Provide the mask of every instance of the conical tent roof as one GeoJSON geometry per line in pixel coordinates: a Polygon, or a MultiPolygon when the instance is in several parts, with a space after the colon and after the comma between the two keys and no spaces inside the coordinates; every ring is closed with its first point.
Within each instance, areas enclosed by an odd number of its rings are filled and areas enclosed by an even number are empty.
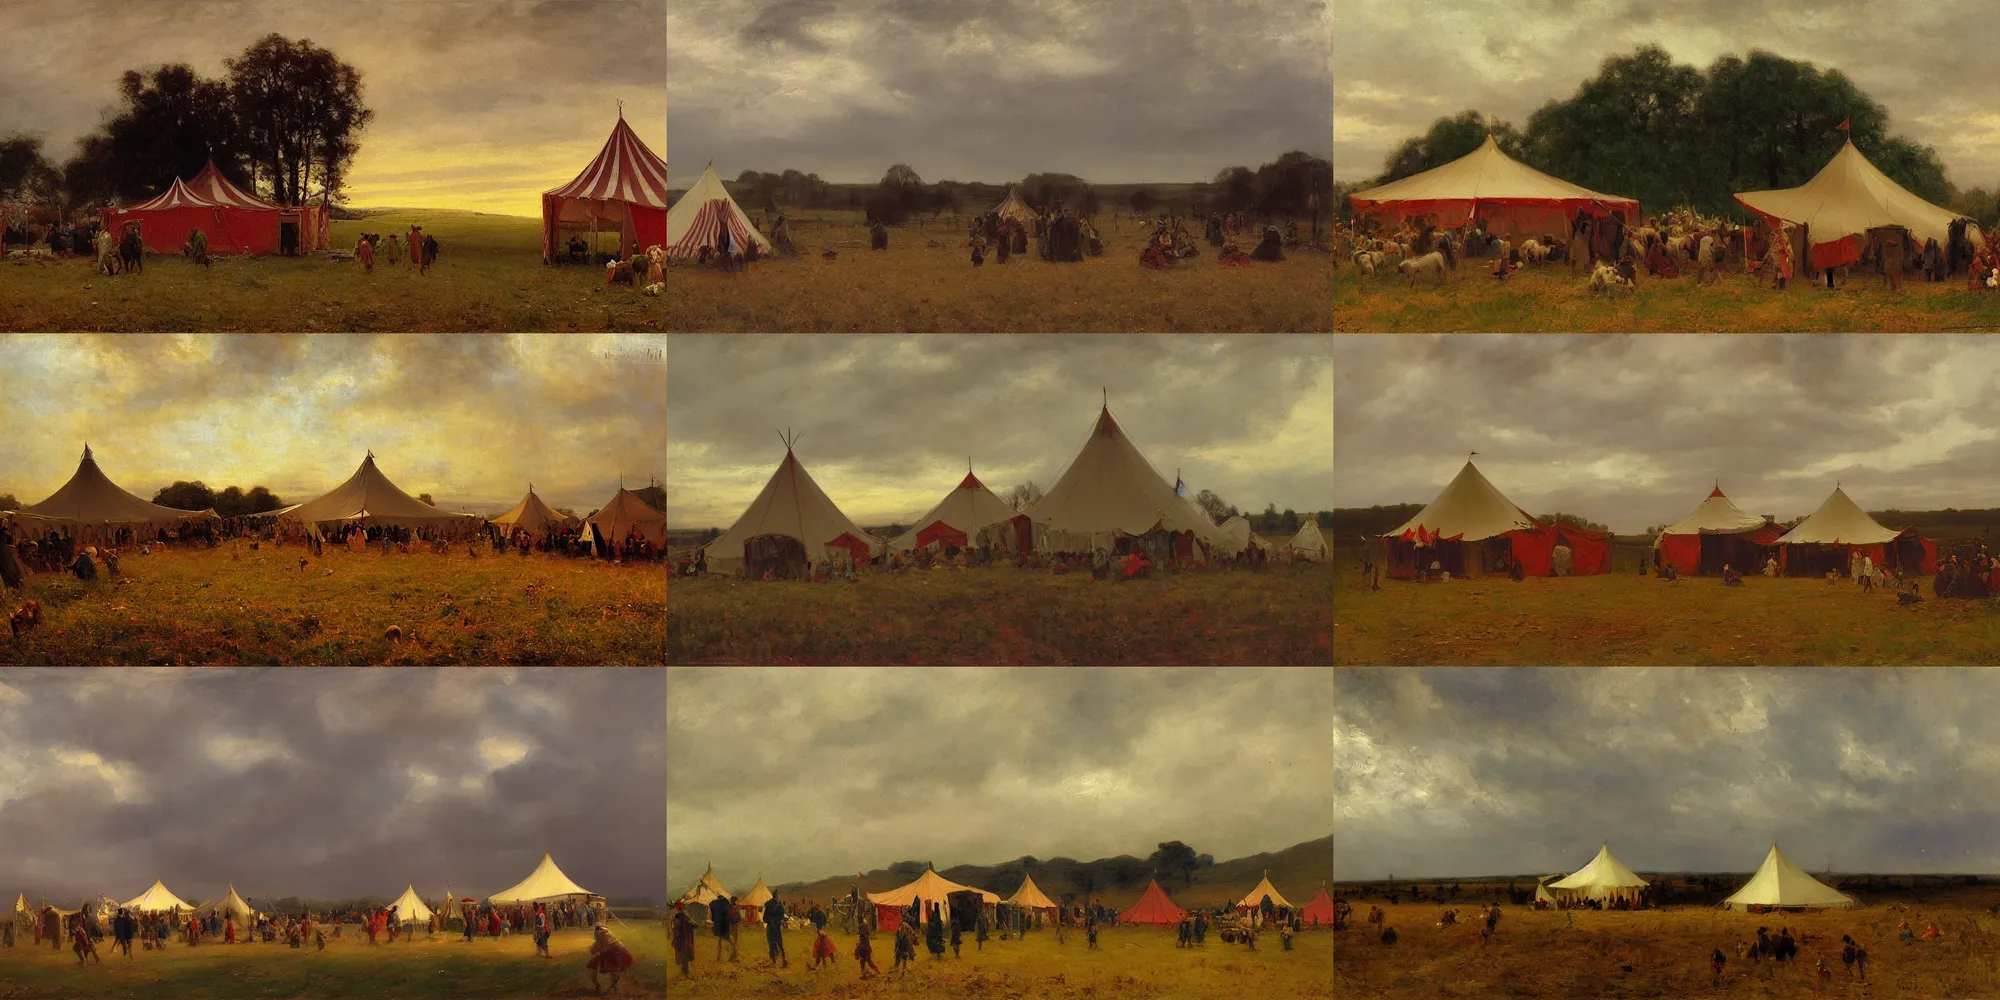
{"type": "Polygon", "coordinates": [[[505,891],[488,896],[489,902],[505,904],[545,901],[571,897],[597,895],[575,884],[556,865],[547,853],[526,879],[505,891]]]}
{"type": "Polygon", "coordinates": [[[1691,514],[1661,530],[1661,535],[1706,534],[1734,534],[1761,529],[1766,523],[1764,518],[1745,513],[1717,487],[1691,514]]]}
{"type": "Polygon", "coordinates": [[[227,207],[241,209],[275,211],[284,210],[282,206],[244,190],[231,182],[220,172],[212,158],[199,174],[187,182],[186,188],[203,199],[227,207]]]}
{"type": "Polygon", "coordinates": [[[1324,883],[1318,894],[1298,911],[1301,921],[1307,925],[1331,925],[1334,915],[1334,905],[1328,888],[1324,883]]]}
{"type": "Polygon", "coordinates": [[[774,896],[768,887],[760,873],[754,888],[737,900],[736,906],[745,907],[760,908],[774,896]]]}
{"type": "Polygon", "coordinates": [[[632,530],[657,545],[664,544],[666,514],[647,505],[636,493],[621,487],[612,500],[587,520],[609,544],[620,545],[632,530]]]}
{"type": "Polygon", "coordinates": [[[569,183],[543,193],[546,197],[595,201],[619,202],[658,209],[667,209],[667,168],[665,160],[652,151],[624,119],[621,112],[617,123],[597,157],[569,183]]]}
{"type": "Polygon", "coordinates": [[[1000,903],[997,894],[953,882],[939,875],[932,869],[926,869],[917,879],[899,888],[879,893],[866,893],[869,900],[875,904],[902,908],[917,900],[922,902],[920,912],[924,921],[929,919],[931,903],[940,904],[944,916],[948,919],[951,912],[949,895],[958,892],[977,892],[984,903],[1000,903]]]}
{"type": "Polygon", "coordinates": [[[1857,900],[1822,883],[1791,862],[1774,842],[1769,853],[1761,866],[1744,887],[1723,901],[1722,906],[1732,909],[1742,909],[1753,905],[1818,908],[1844,908],[1858,905],[1857,900]]]}
{"type": "Polygon", "coordinates": [[[1301,526],[1298,532],[1286,543],[1292,552],[1302,557],[1317,561],[1324,560],[1329,557],[1328,547],[1315,519],[1308,518],[1301,526]]]}
{"type": "Polygon", "coordinates": [[[1016,512],[987,488],[969,471],[961,482],[934,507],[916,520],[910,530],[888,543],[891,550],[908,550],[942,537],[961,545],[981,529],[989,525],[1012,518],[1016,512]]]}
{"type": "Polygon", "coordinates": [[[22,509],[22,513],[33,515],[61,524],[77,526],[165,526],[190,518],[213,518],[218,516],[213,510],[189,511],[166,507],[146,501],[124,490],[103,473],[95,461],[91,449],[86,445],[78,468],[67,483],[44,501],[22,509]]]}
{"type": "Polygon", "coordinates": [[[491,519],[491,523],[501,527],[510,533],[516,528],[524,529],[538,536],[552,529],[564,527],[577,523],[577,519],[548,507],[536,494],[531,483],[528,492],[516,506],[500,516],[491,519]]]}
{"type": "Polygon", "coordinates": [[[1189,912],[1173,904],[1155,878],[1149,884],[1147,889],[1131,908],[1119,914],[1118,922],[1122,924],[1146,924],[1162,926],[1177,925],[1189,912]]]}
{"type": "Polygon", "coordinates": [[[433,917],[433,911],[414,891],[413,883],[405,891],[389,908],[391,914],[404,923],[416,922],[427,922],[433,917]]]}
{"type": "Polygon", "coordinates": [[[865,544],[870,553],[881,554],[883,543],[854,523],[829,499],[788,447],[787,453],[762,490],[730,529],[706,547],[709,562],[723,572],[736,572],[743,567],[743,543],[760,535],[779,535],[796,539],[803,545],[808,559],[815,562],[828,556],[836,541],[845,538],[865,544]]]}
{"type": "Polygon", "coordinates": [[[1950,225],[1960,214],[1925,201],[1880,172],[1849,140],[1813,178],[1800,187],[1738,193],[1734,199],[1762,216],[1807,225],[1809,239],[1816,246],[1865,234],[1870,227],[1906,226],[1920,247],[1925,240],[1934,239],[1943,247],[1948,241],[1950,225]]]}
{"type": "Polygon", "coordinates": [[[704,906],[717,897],[727,898],[730,894],[713,875],[711,863],[699,880],[676,901],[695,906],[704,906]]]}
{"type": "Polygon", "coordinates": [[[1292,906],[1271,884],[1266,870],[1259,884],[1235,905],[1239,908],[1254,908],[1261,907],[1263,898],[1269,896],[1273,905],[1283,907],[1292,906]]]}
{"type": "Polygon", "coordinates": [[[1827,500],[1811,515],[1777,540],[1777,544],[1802,544],[1806,543],[1860,545],[1885,543],[1899,537],[1899,532],[1882,526],[1849,499],[1842,489],[1837,487],[1827,500]]]}
{"type": "Polygon", "coordinates": [[[990,211],[1002,218],[1029,225],[1038,219],[1037,213],[1019,198],[1017,191],[1011,185],[1005,198],[990,211]]]}
{"type": "Polygon", "coordinates": [[[234,889],[232,884],[229,888],[228,895],[221,900],[205,905],[203,911],[214,910],[237,917],[239,921],[246,921],[254,917],[254,910],[234,889]]]}
{"type": "Polygon", "coordinates": [[[1649,884],[1612,855],[1606,842],[1588,865],[1564,879],[1550,884],[1550,888],[1572,892],[1588,898],[1613,898],[1621,896],[1630,897],[1649,884]]]}
{"type": "Polygon", "coordinates": [[[1546,884],[1549,880],[1545,877],[1537,880],[1534,898],[1536,902],[1554,904],[1558,901],[1548,893],[1546,884]]]}
{"type": "Polygon", "coordinates": [[[747,216],[730,195],[715,172],[711,161],[698,182],[676,202],[667,215],[667,254],[674,258],[696,258],[702,246],[716,246],[719,232],[726,226],[731,234],[732,249],[738,251],[753,240],[764,253],[771,249],[770,243],[751,223],[747,216]]]}
{"type": "Polygon", "coordinates": [[[1077,551],[1100,548],[1111,549],[1115,534],[1143,535],[1159,524],[1172,531],[1191,531],[1208,547],[1225,552],[1230,544],[1211,519],[1175,493],[1123,431],[1105,406],[1088,440],[1053,486],[1037,501],[1019,512],[1038,527],[1037,545],[1049,551],[1077,551]]]}
{"type": "Polygon", "coordinates": [[[167,189],[154,198],[137,205],[121,210],[125,212],[150,212],[180,209],[216,209],[222,206],[188,187],[179,178],[175,178],[167,189]]]}
{"type": "Polygon", "coordinates": [[[1596,192],[1541,172],[1508,156],[1489,135],[1479,147],[1465,156],[1435,168],[1349,196],[1356,210],[1364,211],[1389,203],[1402,203],[1403,214],[1469,214],[1477,203],[1536,204],[1560,207],[1592,203],[1635,211],[1638,203],[1633,199],[1596,192]]]}
{"type": "Polygon", "coordinates": [[[190,905],[166,889],[160,880],[156,880],[151,887],[138,897],[123,904],[125,908],[138,912],[164,912],[175,909],[192,911],[190,905]]]}
{"type": "Polygon", "coordinates": [[[1536,530],[1540,526],[1536,520],[1510,501],[1469,461],[1436,498],[1413,518],[1386,534],[1392,537],[1415,536],[1420,533],[1452,540],[1476,541],[1520,530],[1536,530]]]}
{"type": "Polygon", "coordinates": [[[1024,880],[1017,892],[1005,900],[1006,904],[1033,909],[1059,909],[1060,905],[1046,896],[1034,883],[1031,876],[1024,875],[1024,880]]]}
{"type": "Polygon", "coordinates": [[[293,507],[278,515],[282,518],[316,524],[342,521],[384,525],[413,526],[479,521],[477,516],[438,509],[402,491],[377,468],[371,451],[350,478],[324,495],[293,507]]]}

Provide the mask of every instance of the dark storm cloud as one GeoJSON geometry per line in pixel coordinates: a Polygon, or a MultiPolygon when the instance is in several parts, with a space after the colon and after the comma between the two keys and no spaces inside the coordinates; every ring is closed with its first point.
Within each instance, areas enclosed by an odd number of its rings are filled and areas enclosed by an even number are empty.
{"type": "Polygon", "coordinates": [[[779,429],[799,431],[798,459],[841,509],[864,526],[911,520],[928,509],[963,477],[966,461],[996,495],[1029,478],[1046,490],[1088,438],[1107,386],[1112,413],[1169,484],[1178,468],[1192,494],[1206,488],[1243,510],[1261,511],[1270,503],[1303,512],[1329,509],[1332,492],[1332,336],[675,336],[669,339],[668,514],[675,527],[728,527],[757,494],[784,455],[779,429]]]}
{"type": "Polygon", "coordinates": [[[574,881],[604,895],[660,897],[663,884],[664,676],[653,670],[144,671],[17,670],[0,677],[0,844],[0,891],[67,901],[101,892],[128,900],[158,877],[184,899],[221,897],[231,883],[247,897],[396,895],[406,880],[433,898],[445,888],[480,897],[517,883],[548,852],[574,881]]]}
{"type": "Polygon", "coordinates": [[[1665,48],[1676,62],[1705,69],[1717,58],[1760,49],[1843,73],[1888,110],[1890,131],[1936,148],[1952,181],[1962,187],[2000,183],[1993,164],[2000,153],[2000,124],[1975,81],[1991,80],[1991,55],[2000,38],[1986,4],[1972,0],[1949,0],[1897,8],[1892,18],[1868,0],[1828,0],[1803,7],[1765,2],[1642,3],[1449,0],[1425,5],[1423,17],[1411,16],[1411,5],[1391,0],[1344,0],[1338,5],[1334,39],[1336,176],[1346,181],[1373,177],[1401,140],[1424,132],[1435,118],[1470,108],[1520,125],[1546,101],[1568,99],[1605,59],[1653,43],[1665,48]]]}
{"type": "Polygon", "coordinates": [[[761,874],[771,885],[878,868],[903,859],[933,860],[938,868],[1012,860],[1026,854],[1087,860],[1127,853],[1143,857],[1162,841],[1178,839],[1221,860],[1279,849],[1327,835],[1329,819],[1331,676],[1317,670],[759,670],[672,668],[668,673],[667,878],[678,894],[712,862],[723,885],[742,891],[761,874]],[[1227,767],[1214,765],[1219,746],[1229,746],[1227,767]]]}
{"type": "Polygon", "coordinates": [[[103,470],[127,490],[146,497],[175,480],[200,480],[213,487],[265,485],[290,503],[311,499],[345,480],[372,449],[382,470],[412,495],[428,492],[443,506],[496,515],[519,501],[531,480],[545,502],[587,513],[614,496],[621,474],[629,486],[642,487],[665,467],[663,335],[337,335],[9,336],[0,339],[0,364],[16,390],[0,396],[0,425],[27,431],[0,439],[0,491],[31,505],[51,495],[74,472],[84,443],[90,443],[103,470]]]}
{"type": "Polygon", "coordinates": [[[1802,866],[1853,872],[1994,872],[2000,863],[1990,832],[2000,813],[1978,792],[2000,776],[2000,754],[1993,751],[2000,673],[1944,670],[1612,669],[1357,670],[1336,672],[1335,685],[1336,877],[1348,879],[1498,874],[1542,875],[1579,869],[1607,839],[1620,860],[1639,871],[1750,871],[1775,841],[1802,866]]]}
{"type": "Polygon", "coordinates": [[[209,77],[222,75],[225,61],[272,32],[326,47],[361,72],[364,102],[376,112],[348,177],[354,205],[460,208],[525,215],[539,212],[538,192],[566,182],[598,152],[617,117],[617,99],[638,134],[658,151],[664,141],[666,0],[348,0],[338,3],[292,0],[12,0],[0,5],[0,37],[8,40],[8,57],[0,60],[0,135],[18,131],[45,138],[47,154],[58,163],[75,154],[74,140],[97,129],[106,113],[119,105],[118,78],[123,71],[185,62],[209,77]]]}
{"type": "Polygon", "coordinates": [[[2000,345],[1978,336],[1577,336],[1474,337],[1389,335],[1340,337],[1336,342],[1336,506],[1429,502],[1476,450],[1475,464],[1509,499],[1533,513],[1572,512],[1630,534],[1677,520],[1694,509],[1716,483],[1746,512],[1794,519],[1813,512],[1838,483],[1865,510],[2000,507],[1990,471],[2000,459],[2000,391],[1990,377],[2000,363],[2000,345]]]}
{"type": "Polygon", "coordinates": [[[926,179],[1001,182],[1043,171],[1068,172],[1096,182],[1200,181],[1229,165],[1257,166],[1292,148],[1328,156],[1331,73],[1328,58],[1331,15],[1320,0],[952,0],[675,0],[667,10],[671,133],[680,151],[672,180],[683,187],[712,159],[727,178],[747,169],[800,169],[833,181],[873,182],[893,163],[907,163],[926,179]]]}

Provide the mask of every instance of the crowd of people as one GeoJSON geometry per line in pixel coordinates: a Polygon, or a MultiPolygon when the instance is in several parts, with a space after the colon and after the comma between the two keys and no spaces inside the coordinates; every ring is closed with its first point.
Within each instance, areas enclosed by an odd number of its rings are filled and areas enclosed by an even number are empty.
{"type": "MultiPolygon", "coordinates": [[[[1202,568],[1193,532],[1161,532],[1118,539],[1112,548],[1022,552],[984,542],[964,545],[940,543],[895,550],[860,561],[844,557],[804,560],[802,547],[786,545],[769,554],[757,553],[746,559],[745,576],[767,582],[793,578],[818,582],[853,582],[862,573],[964,570],[1004,565],[1056,575],[1089,574],[1094,581],[1150,579],[1156,572],[1187,572],[1202,568]]],[[[1208,555],[1205,567],[1265,570],[1273,559],[1287,559],[1262,546],[1248,546],[1233,555],[1208,555]]],[[[705,547],[683,551],[673,558],[674,574],[685,579],[708,574],[709,568],[705,547]]]]}
{"type": "Polygon", "coordinates": [[[109,940],[112,952],[130,959],[135,942],[142,951],[165,951],[172,942],[191,948],[205,943],[226,945],[285,942],[292,950],[308,947],[324,952],[329,940],[341,941],[345,927],[356,927],[371,946],[413,941],[420,932],[431,938],[457,923],[468,943],[481,934],[496,940],[506,934],[531,935],[539,957],[552,958],[548,943],[553,931],[590,928],[594,938],[585,963],[592,975],[592,987],[600,987],[599,973],[609,976],[614,993],[621,977],[636,961],[605,923],[608,912],[603,902],[567,899],[548,903],[496,905],[471,902],[434,906],[426,919],[405,919],[400,911],[387,907],[354,908],[317,913],[282,914],[255,912],[239,921],[239,914],[218,905],[189,910],[176,907],[163,911],[89,905],[67,913],[47,904],[0,922],[0,948],[14,948],[20,935],[32,936],[31,946],[60,950],[66,941],[80,965],[92,960],[102,963],[96,944],[109,940]]]}

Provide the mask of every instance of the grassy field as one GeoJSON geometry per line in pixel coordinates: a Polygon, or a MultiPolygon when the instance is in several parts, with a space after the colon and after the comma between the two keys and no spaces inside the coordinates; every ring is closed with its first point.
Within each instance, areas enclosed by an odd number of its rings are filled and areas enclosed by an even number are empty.
{"type": "Polygon", "coordinates": [[[1845,578],[1831,587],[1821,579],[1747,577],[1743,588],[1724,588],[1717,577],[1692,577],[1671,583],[1630,573],[1564,578],[1530,578],[1517,584],[1502,576],[1428,584],[1385,579],[1379,592],[1368,591],[1349,549],[1336,554],[1334,645],[1337,663],[1352,665],[1472,665],[1505,664],[1627,665],[1867,665],[2000,663],[2000,613],[1986,601],[1936,599],[1923,581],[1924,603],[1901,607],[1893,594],[1866,594],[1845,578]]]}
{"type": "MultiPolygon", "coordinates": [[[[143,558],[134,551],[120,555],[125,583],[101,577],[87,586],[70,574],[36,574],[24,597],[41,601],[45,622],[16,641],[0,637],[0,664],[125,665],[266,664],[301,665],[430,664],[610,665],[658,664],[661,660],[665,570],[660,565],[624,566],[552,556],[466,555],[352,553],[331,548],[300,570],[301,547],[248,549],[249,541],[236,538],[215,549],[168,549],[143,558]],[[403,632],[398,642],[384,635],[391,624],[403,632]]],[[[11,614],[24,595],[9,590],[0,610],[11,614]]]]}
{"type": "Polygon", "coordinates": [[[1963,280],[1940,283],[1906,282],[1900,292],[1889,292],[1877,276],[1856,275],[1836,291],[1796,282],[1785,292],[1771,291],[1764,281],[1741,275],[1725,276],[1720,284],[1698,289],[1694,278],[1641,278],[1635,294],[1612,299],[1588,294],[1585,275],[1571,276],[1564,265],[1515,272],[1503,284],[1482,270],[1489,262],[1464,262],[1443,289],[1421,280],[1413,288],[1397,273],[1364,278],[1349,263],[1332,276],[1334,329],[1341,332],[1926,332],[2000,329],[2000,293],[1968,292],[1963,280]]]}
{"type": "Polygon", "coordinates": [[[1327,564],[1273,567],[1264,572],[1217,569],[1122,583],[1093,583],[1088,574],[1060,576],[1009,567],[866,574],[855,583],[741,582],[716,575],[670,583],[667,613],[668,662],[676,664],[1151,664],[1322,665],[1331,663],[1332,572],[1327,564]]]}
{"type": "MultiPolygon", "coordinates": [[[[1929,903],[1904,909],[1878,905],[1843,911],[1755,914],[1704,907],[1676,907],[1634,912],[1569,911],[1575,927],[1566,926],[1565,913],[1506,906],[1493,944],[1481,947],[1480,926],[1469,919],[1442,929],[1436,927],[1438,906],[1429,902],[1390,906],[1373,899],[1356,903],[1356,930],[1335,933],[1335,982],[1342,996],[1552,1000],[1575,997],[1707,999],[1711,998],[1857,997],[1898,998],[1992,997],[2000,994],[2000,920],[1983,908],[1994,900],[1929,903]],[[1735,941],[1754,941],[1759,926],[1806,935],[1796,967],[1736,957],[1735,941]],[[1866,984],[1849,976],[1840,958],[1842,934],[1850,935],[1869,955],[1866,984]],[[1369,905],[1381,905],[1399,938],[1393,947],[1379,943],[1379,931],[1360,922],[1369,905]],[[1905,918],[1918,933],[1934,919],[1944,935],[1935,941],[1899,942],[1896,927],[1905,918]],[[1728,958],[1718,986],[1713,980],[1707,959],[1719,947],[1728,958]],[[1823,986],[1813,966],[1823,952],[1833,973],[1823,986]]],[[[1464,916],[1473,908],[1458,903],[1464,916]]]]}
{"type": "Polygon", "coordinates": [[[586,266],[553,267],[542,264],[540,219],[448,211],[394,210],[358,220],[332,222],[331,247],[350,252],[363,232],[404,237],[414,222],[441,242],[439,262],[421,277],[407,259],[387,265],[384,250],[371,276],[354,261],[335,263],[325,254],[294,258],[218,256],[206,272],[179,256],[148,254],[143,272],[109,278],[94,269],[94,261],[78,258],[39,263],[0,261],[0,328],[19,331],[240,331],[263,332],[358,331],[422,332],[441,331],[655,331],[665,329],[664,299],[639,296],[632,285],[604,285],[602,269],[586,266]]]}
{"type": "MultiPolygon", "coordinates": [[[[1001,266],[990,253],[983,267],[971,267],[966,232],[969,218],[954,226],[949,218],[891,229],[887,251],[869,251],[867,231],[850,211],[835,219],[803,219],[790,222],[800,256],[770,258],[735,274],[689,266],[668,267],[665,328],[681,332],[1326,332],[1332,328],[1332,255],[1308,250],[1287,251],[1286,261],[1243,267],[1222,267],[1205,241],[1198,257],[1172,272],[1148,270],[1137,263],[1151,230],[1135,218],[1101,226],[1107,252],[1078,264],[1050,265],[1030,252],[1001,266]],[[839,255],[829,262],[819,255],[829,246],[839,255]]],[[[1245,234],[1236,238],[1244,252],[1253,249],[1258,238],[1245,234]]]]}
{"type": "MultiPolygon", "coordinates": [[[[589,931],[560,931],[551,936],[552,959],[537,959],[531,938],[522,934],[465,943],[462,937],[446,933],[371,947],[357,926],[347,926],[341,941],[330,940],[324,953],[310,947],[294,950],[282,943],[186,946],[175,944],[164,953],[134,949],[131,958],[112,953],[108,941],[97,946],[101,960],[79,968],[70,950],[35,949],[18,939],[14,951],[0,950],[0,1000],[151,998],[166,1000],[390,998],[550,998],[595,996],[585,964],[593,937],[589,931]]],[[[669,950],[661,923],[613,924],[614,932],[638,961],[621,982],[618,996],[659,997],[663,988],[669,950]]]]}
{"type": "MultiPolygon", "coordinates": [[[[683,979],[677,967],[669,966],[667,996],[692,1000],[793,997],[1031,997],[1043,1000],[1238,1000],[1242,998],[1332,998],[1327,969],[1332,961],[1333,933],[1324,931],[1296,936],[1292,952],[1282,951],[1276,934],[1261,935],[1255,953],[1240,945],[1225,945],[1212,931],[1204,949],[1179,950],[1173,928],[1110,928],[1101,933],[1097,950],[1089,951],[1082,933],[1071,933],[1061,946],[1050,932],[1031,932],[1025,940],[989,940],[980,951],[968,937],[962,944],[960,957],[934,961],[920,943],[917,963],[903,973],[861,981],[852,954],[855,937],[829,930],[840,957],[831,967],[808,972],[812,937],[803,932],[789,932],[785,939],[790,968],[768,969],[762,927],[742,929],[738,963],[717,962],[714,937],[698,937],[691,977],[683,979]]],[[[873,935],[875,964],[887,973],[893,966],[893,938],[873,935]]]]}

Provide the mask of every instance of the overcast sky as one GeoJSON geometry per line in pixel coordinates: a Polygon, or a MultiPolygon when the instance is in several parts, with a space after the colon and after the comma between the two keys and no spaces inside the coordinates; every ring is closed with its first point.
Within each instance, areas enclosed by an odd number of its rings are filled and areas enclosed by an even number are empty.
{"type": "Polygon", "coordinates": [[[1335,876],[1339,879],[1568,873],[1587,864],[1605,840],[1619,859],[1636,871],[1753,871],[1775,840],[1792,861],[1812,871],[1989,873],[2000,871],[2000,846],[1991,835],[2000,815],[1987,792],[2000,777],[2000,671],[1944,669],[1480,669],[1337,670],[1335,684],[1336,793],[1335,876]]]}
{"type": "Polygon", "coordinates": [[[1887,8],[1872,0],[1817,0],[1809,5],[1721,0],[1673,3],[1596,0],[1438,0],[1424,4],[1421,18],[1403,0],[1337,0],[1334,58],[1339,68],[1335,99],[1335,176],[1346,182],[1375,177],[1398,144],[1427,130],[1435,119],[1471,108],[1521,126],[1545,102],[1569,99],[1586,79],[1595,77],[1604,59],[1656,43],[1677,62],[1704,70],[1722,55],[1746,56],[1754,48],[1841,72],[1889,111],[1889,132],[1936,148],[1951,181],[1964,188],[2000,184],[2000,123],[1978,82],[1993,79],[1992,53],[1999,40],[1985,0],[1936,0],[1887,8]]]}
{"type": "Polygon", "coordinates": [[[410,880],[427,899],[452,891],[481,898],[525,879],[546,851],[577,884],[603,895],[662,897],[665,758],[662,716],[665,679],[659,671],[611,669],[9,670],[0,679],[0,862],[0,894],[63,902],[104,893],[123,901],[138,896],[157,878],[184,900],[221,898],[232,884],[245,899],[396,897],[410,880]]]}
{"type": "Polygon", "coordinates": [[[1329,833],[1331,673],[1322,669],[1236,668],[1223,670],[974,668],[970,669],[669,668],[668,678],[667,868],[672,893],[685,891],[712,861],[717,879],[733,891],[748,891],[760,874],[772,885],[878,869],[903,860],[932,861],[940,871],[958,864],[995,864],[1028,855],[1092,860],[1126,854],[1144,858],[1162,842],[1178,839],[1219,861],[1290,847],[1329,833]]]}
{"type": "Polygon", "coordinates": [[[668,377],[668,517],[675,528],[729,527],[758,494],[784,457],[783,428],[801,435],[794,454],[834,503],[861,526],[911,523],[963,480],[969,456],[975,473],[997,495],[1030,478],[1046,491],[1090,437],[1108,386],[1111,413],[1169,485],[1178,467],[1191,495],[1206,488],[1243,510],[1317,511],[1333,507],[1333,335],[1215,336],[1174,335],[672,336],[668,377]]]}
{"type": "Polygon", "coordinates": [[[1336,339],[1336,507],[1430,502],[1476,450],[1475,464],[1504,495],[1531,513],[1572,512],[1627,534],[1675,521],[1693,511],[1717,483],[1746,513],[1798,519],[1816,510],[1838,484],[1866,511],[2000,507],[1992,470],[2000,461],[2000,343],[1979,336],[1811,335],[1733,336],[1504,336],[1356,335],[1336,339]]]}
{"type": "Polygon", "coordinates": [[[9,40],[0,67],[0,136],[17,131],[44,136],[47,154],[59,164],[75,154],[75,140],[98,129],[106,110],[121,106],[117,82],[122,71],[185,62],[209,78],[227,73],[223,63],[269,33],[310,40],[361,71],[364,102],[376,112],[353,163],[347,193],[354,207],[452,208],[540,217],[540,192],[568,183],[595,158],[617,122],[619,99],[637,135],[664,156],[666,0],[125,0],[8,0],[0,6],[0,37],[9,40]]]}
{"type": "Polygon", "coordinates": [[[0,338],[0,371],[7,372],[8,388],[0,397],[0,459],[0,489],[28,506],[46,499],[74,475],[87,442],[105,475],[144,500],[175,480],[201,480],[212,488],[267,486],[288,504],[314,499],[348,479],[373,449],[379,469],[410,496],[428,492],[442,508],[498,515],[522,499],[531,480],[543,501],[584,514],[612,499],[620,484],[639,489],[665,468],[663,335],[10,335],[0,338]]]}
{"type": "Polygon", "coordinates": [[[672,0],[667,13],[671,183],[690,186],[710,159],[725,180],[745,170],[815,172],[828,181],[874,183],[894,163],[908,164],[925,180],[1004,182],[1035,172],[1066,172],[1097,183],[1206,181],[1228,165],[1255,167],[1293,149],[1330,156],[1330,8],[1326,0],[672,0]]]}

